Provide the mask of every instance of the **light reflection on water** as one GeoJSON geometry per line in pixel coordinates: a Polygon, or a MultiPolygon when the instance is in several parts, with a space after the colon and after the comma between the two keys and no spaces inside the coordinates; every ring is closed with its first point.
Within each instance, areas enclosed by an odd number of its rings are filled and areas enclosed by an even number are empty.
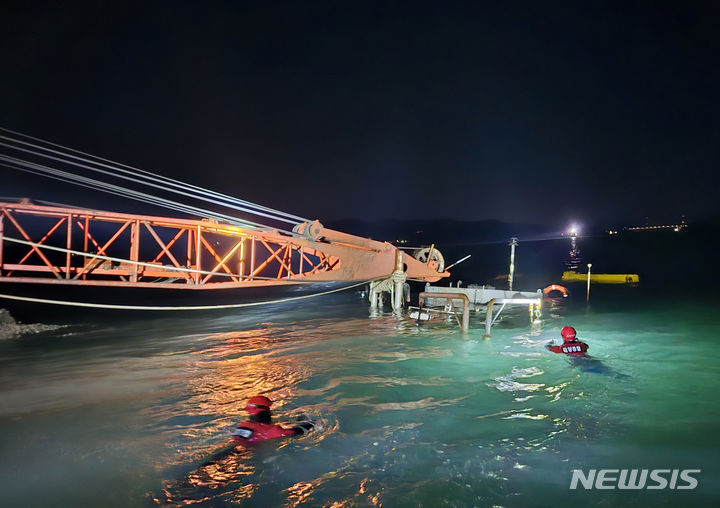
{"type": "MultiPolygon", "coordinates": [[[[490,340],[482,340],[480,326],[464,337],[451,322],[430,328],[387,314],[368,319],[364,305],[348,297],[328,310],[319,306],[278,312],[273,320],[263,312],[179,322],[166,319],[78,331],[75,336],[36,336],[2,343],[2,458],[2,494],[14,505],[120,505],[169,504],[286,506],[425,505],[453,504],[457,506],[539,504],[576,500],[566,491],[571,467],[643,467],[658,459],[658,451],[680,420],[698,428],[719,415],[717,404],[709,402],[700,410],[687,406],[688,391],[714,401],[702,380],[688,382],[671,361],[705,365],[698,375],[711,379],[719,370],[707,357],[714,344],[695,341],[691,349],[683,339],[695,331],[656,320],[657,312],[596,314],[570,311],[557,305],[546,321],[530,330],[523,319],[501,323],[490,340]],[[260,393],[272,398],[277,422],[289,422],[304,414],[318,422],[318,430],[301,439],[276,441],[247,448],[229,446],[229,429],[244,418],[244,399],[260,393]],[[598,362],[580,363],[545,352],[544,343],[556,335],[569,314],[598,362]],[[673,408],[680,408],[664,422],[656,418],[673,408]],[[38,481],[45,486],[42,493],[31,489],[38,481]]],[[[717,445],[708,447],[698,461],[708,468],[717,445]]],[[[697,453],[692,437],[676,445],[697,453]]]]}

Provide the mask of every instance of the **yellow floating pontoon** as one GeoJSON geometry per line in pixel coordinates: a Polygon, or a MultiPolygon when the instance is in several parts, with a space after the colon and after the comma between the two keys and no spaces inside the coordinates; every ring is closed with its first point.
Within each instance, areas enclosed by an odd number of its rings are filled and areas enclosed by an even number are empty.
{"type": "MultiPolygon", "coordinates": [[[[636,274],[596,274],[590,273],[590,279],[592,283],[609,284],[635,284],[639,283],[639,276],[636,274]]],[[[562,277],[562,281],[574,281],[581,282],[587,280],[587,274],[574,271],[564,271],[562,277]]]]}

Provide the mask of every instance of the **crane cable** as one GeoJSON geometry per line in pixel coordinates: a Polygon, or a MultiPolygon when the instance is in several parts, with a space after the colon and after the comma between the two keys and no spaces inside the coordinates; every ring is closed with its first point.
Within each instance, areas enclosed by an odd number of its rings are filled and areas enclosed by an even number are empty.
{"type": "MultiPolygon", "coordinates": [[[[307,222],[308,219],[274,209],[194,185],[107,159],[83,152],[38,138],[0,127],[0,131],[6,132],[91,158],[80,157],[64,152],[4,136],[0,136],[0,138],[16,143],[35,148],[110,169],[126,174],[155,181],[160,181],[176,188],[194,191],[198,193],[197,199],[203,199],[207,195],[213,196],[218,200],[246,206],[267,212],[299,222],[307,222]]],[[[30,152],[43,157],[48,157],[47,155],[30,152]]],[[[71,161],[62,161],[72,165],[71,161]]],[[[19,148],[10,146],[13,150],[19,148]]]]}
{"type": "MultiPolygon", "coordinates": [[[[66,164],[68,164],[132,182],[138,184],[152,187],[188,197],[217,204],[217,201],[203,196],[196,195],[183,191],[169,189],[157,183],[145,182],[141,181],[136,178],[113,173],[109,171],[82,164],[77,163],[23,148],[13,146],[6,143],[0,142],[0,145],[14,150],[28,153],[66,164]]],[[[222,205],[230,208],[234,208],[239,211],[255,215],[263,216],[267,218],[292,224],[297,224],[299,221],[274,216],[269,214],[242,207],[233,207],[222,205]]],[[[31,162],[16,158],[16,162],[21,162],[29,164],[31,162]]],[[[0,136],[0,139],[7,138],[4,136],[0,136]]]]}
{"type": "Polygon", "coordinates": [[[152,306],[134,305],[104,304],[39,298],[11,295],[0,293],[0,298],[18,301],[77,307],[122,310],[161,311],[186,311],[230,309],[275,304],[279,304],[322,296],[354,288],[367,284],[373,279],[340,288],[312,294],[266,301],[242,303],[213,305],[183,306],[152,306]]]}
{"type": "Polygon", "coordinates": [[[70,173],[38,164],[0,154],[0,166],[34,174],[38,174],[53,179],[71,183],[80,186],[90,188],[140,201],[149,203],[197,216],[213,217],[237,225],[252,229],[269,230],[274,229],[293,236],[297,236],[292,231],[275,228],[266,225],[240,219],[236,217],[211,211],[148,194],[123,187],[70,173]]]}

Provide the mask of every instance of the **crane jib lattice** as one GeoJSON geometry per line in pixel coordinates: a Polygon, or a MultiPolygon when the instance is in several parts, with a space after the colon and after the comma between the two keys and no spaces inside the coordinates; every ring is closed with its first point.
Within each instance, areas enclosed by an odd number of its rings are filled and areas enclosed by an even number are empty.
{"type": "MultiPolygon", "coordinates": [[[[53,284],[140,287],[160,287],[176,289],[203,289],[264,286],[308,282],[369,280],[390,276],[394,269],[396,248],[390,244],[345,234],[325,228],[318,222],[300,224],[293,235],[274,230],[264,231],[252,230],[208,220],[194,220],[129,214],[21,203],[1,202],[0,207],[0,282],[49,283],[53,284]]],[[[408,277],[433,282],[445,276],[403,252],[403,260],[408,277]]]]}

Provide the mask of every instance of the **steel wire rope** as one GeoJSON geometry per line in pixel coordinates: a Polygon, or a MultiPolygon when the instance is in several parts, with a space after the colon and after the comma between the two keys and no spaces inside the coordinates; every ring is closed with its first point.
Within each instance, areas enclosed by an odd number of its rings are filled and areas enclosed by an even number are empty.
{"type": "Polygon", "coordinates": [[[174,201],[113,184],[78,175],[35,163],[0,154],[0,161],[10,162],[22,166],[18,167],[4,164],[5,167],[44,176],[114,194],[139,200],[202,217],[203,216],[218,218],[245,227],[268,230],[277,230],[292,236],[298,235],[291,231],[249,221],[236,217],[174,201]]]}
{"type": "Polygon", "coordinates": [[[79,160],[95,164],[129,174],[134,174],[143,178],[160,180],[177,188],[192,189],[203,194],[212,195],[221,200],[242,205],[248,206],[292,219],[298,222],[306,222],[310,220],[301,217],[232,196],[181,181],[124,164],[67,147],[5,128],[0,127],[0,131],[7,132],[49,145],[92,158],[88,159],[57,151],[49,148],[4,136],[0,137],[11,141],[79,160]],[[103,163],[110,163],[110,166],[103,163]]]}
{"type": "Polygon", "coordinates": [[[39,298],[11,295],[0,293],[0,298],[19,301],[88,308],[98,308],[118,310],[166,311],[216,310],[257,306],[290,302],[326,295],[354,288],[367,284],[376,279],[370,279],[359,283],[318,293],[267,301],[229,304],[191,306],[151,306],[108,304],[103,304],[39,298]]]}
{"type": "MultiPolygon", "coordinates": [[[[59,162],[90,170],[99,173],[133,182],[137,184],[143,185],[170,192],[192,198],[216,204],[218,204],[217,201],[198,195],[179,190],[168,189],[162,185],[150,182],[144,182],[136,178],[114,173],[103,169],[93,167],[88,165],[66,160],[61,158],[14,146],[0,142],[0,146],[4,146],[13,150],[20,151],[59,162]]],[[[226,205],[220,205],[222,206],[240,211],[248,214],[262,216],[270,219],[292,224],[297,225],[298,221],[275,216],[262,212],[242,207],[233,207],[226,205]]],[[[7,138],[4,136],[0,136],[0,138],[7,138]]]]}
{"type": "MultiPolygon", "coordinates": [[[[105,210],[92,209],[82,206],[43,200],[37,199],[32,199],[32,203],[38,203],[51,206],[67,208],[81,209],[89,211],[103,211],[105,210]]],[[[0,196],[0,202],[14,202],[21,203],[25,198],[14,196],[0,196]]],[[[16,167],[11,169],[17,169],[16,167]]]]}
{"type": "MultiPolygon", "coordinates": [[[[25,167],[18,167],[0,162],[2,166],[60,181],[83,187],[101,191],[170,209],[191,215],[216,219],[223,217],[221,214],[184,205],[159,198],[136,191],[104,188],[100,183],[94,184],[77,181],[77,178],[86,178],[84,177],[71,176],[66,177],[47,174],[47,171],[34,169],[25,167]]],[[[225,215],[223,219],[229,222],[233,225],[241,226],[253,230],[267,230],[271,228],[265,226],[255,225],[250,222],[241,222],[240,219],[225,215]]],[[[4,159],[0,154],[0,161],[4,159]]],[[[282,230],[284,232],[290,234],[290,232],[282,230]]],[[[88,179],[91,183],[94,180],[88,179]]]]}

